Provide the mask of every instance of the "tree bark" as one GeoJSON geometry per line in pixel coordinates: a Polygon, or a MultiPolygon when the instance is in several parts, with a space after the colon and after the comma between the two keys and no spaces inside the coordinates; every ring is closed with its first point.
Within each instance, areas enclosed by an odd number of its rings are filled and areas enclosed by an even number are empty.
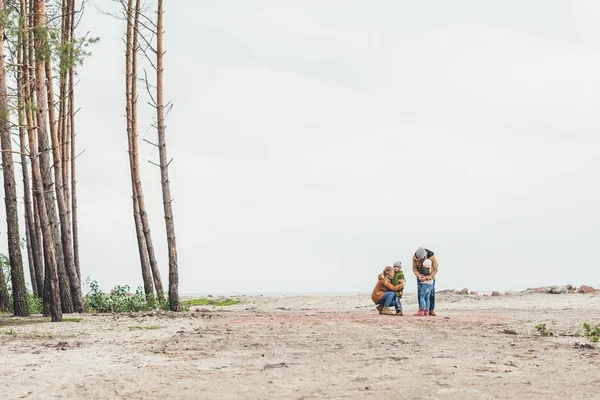
{"type": "Polygon", "coordinates": [[[25,217],[25,233],[26,247],[28,259],[28,263],[30,275],[30,279],[32,288],[32,292],[34,296],[38,297],[39,295],[37,288],[37,280],[35,270],[35,264],[33,254],[33,250],[31,242],[31,233],[29,227],[29,222],[26,214],[25,217]]]}
{"type": "Polygon", "coordinates": [[[18,107],[19,139],[22,175],[23,181],[26,239],[28,258],[32,288],[34,294],[41,297],[43,293],[43,265],[42,256],[38,242],[38,237],[34,222],[28,165],[26,137],[26,130],[33,129],[30,119],[26,117],[27,112],[25,109],[25,82],[29,79],[25,77],[28,73],[28,35],[22,25],[19,35],[18,54],[18,63],[22,66],[17,71],[17,95],[18,107]]]}
{"type": "Polygon", "coordinates": [[[0,312],[5,312],[9,311],[10,296],[8,291],[6,277],[1,267],[0,269],[0,312]]]}
{"type": "MultiPolygon", "coordinates": [[[[68,75],[68,87],[69,99],[67,139],[70,144],[70,149],[66,151],[69,158],[71,170],[71,199],[73,246],[73,255],[75,267],[80,281],[80,283],[82,279],[80,266],[79,249],[78,222],[77,210],[76,171],[76,145],[75,140],[76,136],[75,125],[75,109],[74,86],[74,68],[70,68],[68,75]]],[[[75,27],[74,20],[75,0],[70,0],[70,5],[69,38],[71,42],[74,40],[74,31],[75,27]]],[[[71,53],[71,58],[74,56],[71,53]]]]}
{"type": "MultiPolygon", "coordinates": [[[[29,316],[27,301],[27,295],[20,242],[18,215],[17,193],[13,162],[10,117],[10,111],[8,105],[4,57],[4,26],[2,26],[2,35],[0,35],[0,143],[2,150],[2,166],[4,182],[5,203],[7,224],[8,248],[10,262],[13,304],[14,316],[29,316]]],[[[5,0],[0,0],[0,14],[5,15],[5,0]]]]}
{"type": "Polygon", "coordinates": [[[46,257],[46,272],[48,279],[49,305],[52,321],[62,321],[62,312],[61,307],[65,307],[69,311],[69,304],[72,312],[72,306],[70,296],[67,292],[69,288],[68,283],[64,282],[64,278],[61,286],[59,289],[59,265],[64,266],[60,238],[58,232],[52,186],[52,179],[50,172],[46,125],[47,101],[45,90],[44,56],[46,51],[47,39],[45,8],[45,0],[34,0],[34,31],[36,60],[35,65],[35,87],[37,94],[37,137],[39,153],[39,164],[37,155],[33,154],[36,148],[34,138],[30,135],[29,140],[32,157],[32,171],[34,186],[34,194],[37,200],[44,239],[44,246],[46,257]],[[65,306],[61,305],[63,299],[69,303],[65,306]]]}
{"type": "Polygon", "coordinates": [[[134,157],[136,137],[135,116],[134,109],[136,105],[134,101],[135,85],[135,81],[137,78],[134,74],[134,69],[133,56],[136,50],[133,34],[136,15],[134,7],[134,0],[128,0],[126,13],[127,19],[126,44],[126,110],[128,145],[128,149],[132,187],[133,213],[141,267],[145,293],[148,298],[154,294],[154,286],[148,258],[148,252],[139,205],[136,181],[136,158],[134,157]]]}
{"type": "Polygon", "coordinates": [[[132,63],[132,87],[131,91],[132,111],[132,125],[133,131],[132,144],[134,163],[134,171],[137,198],[143,229],[153,279],[157,297],[160,301],[164,301],[164,292],[161,277],[156,258],[145,203],[139,168],[138,149],[137,126],[137,58],[139,30],[139,21],[141,4],[141,0],[136,0],[135,13],[133,24],[133,28],[132,51],[131,55],[132,63]]]}
{"type": "Polygon", "coordinates": [[[179,280],[175,231],[170,190],[170,184],[168,172],[169,161],[167,155],[164,118],[163,85],[163,44],[162,40],[163,36],[163,0],[158,0],[157,21],[156,27],[157,31],[157,45],[156,52],[157,56],[156,69],[157,75],[156,92],[157,127],[162,190],[168,249],[169,271],[169,302],[171,311],[180,311],[180,306],[178,288],[179,280]]]}
{"type": "Polygon", "coordinates": [[[66,203],[63,181],[63,172],[62,149],[58,138],[57,125],[60,121],[56,120],[54,105],[54,94],[53,87],[52,70],[49,58],[45,64],[47,79],[48,107],[50,123],[50,130],[54,165],[55,185],[54,185],[59,214],[61,235],[60,236],[64,258],[64,267],[68,280],[72,302],[73,310],[77,312],[83,312],[83,300],[81,287],[78,275],[73,260],[71,232],[70,210],[66,203]]]}
{"type": "MultiPolygon", "coordinates": [[[[40,172],[43,185],[43,193],[48,220],[52,234],[51,239],[54,243],[55,249],[55,259],[59,282],[61,305],[63,313],[73,313],[73,308],[68,277],[66,271],[56,208],[56,201],[53,194],[55,190],[51,172],[50,153],[51,149],[48,142],[47,121],[48,108],[45,65],[48,60],[46,15],[45,14],[45,2],[41,0],[35,0],[35,9],[34,14],[36,23],[34,32],[36,44],[35,48],[36,58],[35,66],[36,76],[35,88],[37,95],[37,134],[40,172]]],[[[53,124],[54,120],[49,122],[53,124]]]]}
{"type": "MultiPolygon", "coordinates": [[[[33,12],[28,12],[28,8],[25,0],[20,0],[21,16],[20,27],[23,40],[22,44],[23,56],[22,70],[23,86],[19,91],[23,96],[23,106],[25,110],[28,132],[28,137],[35,137],[36,123],[37,118],[34,114],[34,110],[32,106],[36,104],[34,85],[35,79],[35,71],[32,66],[35,59],[34,52],[34,31],[32,28],[35,24],[33,16],[33,12]]],[[[43,237],[39,210],[35,196],[31,197],[33,212],[33,226],[35,234],[31,236],[36,238],[36,242],[31,244],[37,248],[34,251],[37,261],[35,266],[38,291],[40,296],[46,299],[44,302],[44,316],[50,316],[50,310],[48,304],[49,299],[47,291],[45,291],[45,259],[43,237]]],[[[29,148],[29,155],[36,153],[35,149],[29,148]]],[[[29,5],[29,10],[33,10],[33,0],[29,5]]],[[[26,193],[28,198],[31,192],[29,189],[26,193]]],[[[28,188],[28,184],[23,186],[28,188]]],[[[25,147],[26,143],[21,146],[25,147]]]]}

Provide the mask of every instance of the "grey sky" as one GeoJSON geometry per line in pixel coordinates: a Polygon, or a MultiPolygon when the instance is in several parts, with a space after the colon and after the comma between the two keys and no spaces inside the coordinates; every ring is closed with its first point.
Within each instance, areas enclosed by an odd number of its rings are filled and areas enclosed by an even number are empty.
{"type": "MultiPolygon", "coordinates": [[[[600,100],[600,4],[592,1],[414,2],[377,1],[181,1],[165,3],[165,92],[175,105],[167,126],[177,234],[182,292],[370,291],[383,267],[399,259],[408,267],[410,256],[420,244],[435,251],[440,261],[439,287],[467,287],[474,290],[513,289],[557,283],[600,285],[600,270],[595,265],[594,250],[600,239],[598,207],[600,100]]],[[[123,24],[89,9],[83,27],[101,38],[80,72],[78,133],[79,147],[87,150],[79,159],[80,221],[82,272],[106,287],[119,283],[140,284],[141,280],[132,216],[124,114],[123,24]]],[[[167,281],[166,248],[158,170],[144,160],[159,158],[155,150],[145,143],[141,145],[143,183],[163,277],[167,281]]],[[[149,107],[142,112],[141,136],[154,141],[149,107]]],[[[411,278],[408,291],[416,286],[411,278]]]]}

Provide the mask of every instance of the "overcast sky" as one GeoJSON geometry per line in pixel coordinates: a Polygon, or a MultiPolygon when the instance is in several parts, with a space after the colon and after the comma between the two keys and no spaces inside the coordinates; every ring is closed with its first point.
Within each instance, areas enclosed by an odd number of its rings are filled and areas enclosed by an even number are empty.
{"type": "MultiPolygon", "coordinates": [[[[600,273],[594,252],[600,240],[599,210],[600,48],[600,4],[594,1],[410,2],[382,1],[179,1],[165,3],[165,96],[175,104],[167,122],[168,150],[174,160],[170,168],[182,293],[259,292],[370,292],[382,268],[400,259],[409,273],[410,257],[420,245],[435,251],[439,261],[438,287],[501,290],[565,283],[600,285],[600,273]]],[[[83,276],[98,280],[105,289],[117,284],[142,284],[133,222],[124,112],[124,24],[88,7],[82,29],[101,39],[81,69],[78,89],[78,148],[85,151],[78,163],[81,258],[83,276]]],[[[151,145],[140,143],[142,175],[152,230],[164,283],[168,280],[166,247],[159,170],[145,161],[159,159],[151,145]]],[[[142,103],[140,136],[155,141],[151,110],[142,103]]],[[[417,285],[411,277],[407,290],[414,291],[417,285]]]]}

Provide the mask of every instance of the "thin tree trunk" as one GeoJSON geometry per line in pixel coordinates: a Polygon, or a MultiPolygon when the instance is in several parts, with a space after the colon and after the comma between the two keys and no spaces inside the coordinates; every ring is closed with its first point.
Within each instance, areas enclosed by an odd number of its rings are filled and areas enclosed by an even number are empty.
{"type": "Polygon", "coordinates": [[[143,225],[139,206],[136,182],[136,168],[134,154],[135,131],[134,124],[134,114],[133,109],[135,105],[133,97],[136,76],[133,75],[133,64],[132,60],[134,51],[133,28],[135,16],[134,15],[134,0],[128,0],[127,8],[126,12],[127,16],[126,49],[126,116],[127,122],[128,148],[132,187],[133,210],[139,254],[145,293],[147,297],[153,296],[154,292],[152,277],[149,264],[147,247],[143,229],[143,225]]]}
{"type": "MultiPolygon", "coordinates": [[[[68,277],[66,271],[56,208],[56,201],[53,194],[55,190],[51,172],[50,153],[51,149],[48,141],[47,122],[48,106],[45,65],[48,60],[46,15],[45,14],[45,3],[41,0],[35,0],[35,12],[36,28],[33,32],[36,36],[36,60],[35,64],[36,76],[37,110],[37,128],[38,149],[40,156],[40,171],[43,184],[43,193],[45,201],[45,207],[52,236],[50,237],[55,246],[55,257],[59,282],[61,305],[63,313],[73,313],[73,308],[68,277]]],[[[55,122],[51,119],[50,124],[55,122]]]]}
{"type": "Polygon", "coordinates": [[[8,312],[10,303],[10,296],[8,290],[6,278],[4,271],[0,267],[0,312],[8,312]]]}
{"type": "Polygon", "coordinates": [[[162,190],[168,249],[169,269],[169,302],[171,311],[180,311],[180,306],[178,288],[179,281],[176,242],[172,204],[168,171],[169,162],[167,155],[164,118],[163,85],[163,44],[162,40],[163,36],[163,0],[158,0],[157,21],[156,27],[157,31],[157,57],[156,70],[157,74],[156,91],[157,126],[162,190]]]}
{"type": "MultiPolygon", "coordinates": [[[[32,284],[34,294],[41,297],[43,292],[43,255],[41,251],[41,247],[37,242],[42,239],[38,235],[35,225],[35,219],[33,214],[30,182],[28,166],[26,142],[26,132],[23,127],[24,123],[22,119],[23,110],[22,95],[19,93],[19,104],[20,135],[19,133],[24,194],[24,198],[26,237],[27,242],[28,258],[30,265],[32,284]]],[[[22,90],[22,84],[19,84],[20,90],[22,90]]]]}
{"type": "MultiPolygon", "coordinates": [[[[37,242],[31,244],[36,246],[37,250],[33,253],[37,255],[38,261],[36,264],[36,276],[39,296],[43,298],[45,281],[45,259],[43,239],[43,234],[41,226],[41,220],[36,200],[34,196],[32,196],[33,214],[35,235],[37,242]]],[[[34,135],[33,130],[30,130],[28,135],[34,135]]]]}
{"type": "Polygon", "coordinates": [[[25,30],[22,29],[19,34],[18,55],[18,62],[22,67],[17,70],[17,93],[18,107],[19,139],[22,175],[23,181],[25,217],[26,241],[28,257],[32,288],[34,294],[41,297],[43,293],[43,275],[39,273],[43,268],[42,254],[39,252],[37,232],[35,228],[32,207],[31,191],[28,166],[26,138],[26,129],[33,129],[26,117],[25,102],[25,77],[28,72],[28,36],[25,30]]]}
{"type": "MultiPolygon", "coordinates": [[[[68,147],[67,116],[68,111],[67,77],[67,70],[65,69],[66,59],[71,56],[69,51],[65,56],[64,52],[60,54],[59,69],[59,84],[58,121],[58,134],[59,150],[61,153],[61,165],[64,195],[66,204],[70,204],[69,199],[69,177],[68,173],[69,169],[68,156],[67,151],[68,147]]],[[[61,9],[61,47],[66,48],[68,42],[69,32],[69,27],[68,23],[70,16],[68,7],[69,5],[68,0],[62,0],[61,9]]]]}
{"type": "MultiPolygon", "coordinates": [[[[4,40],[3,33],[0,37],[0,143],[2,150],[2,168],[3,172],[8,241],[8,249],[10,262],[13,304],[14,316],[29,316],[27,301],[27,295],[20,242],[18,215],[17,193],[12,152],[12,142],[11,137],[10,114],[8,104],[4,57],[4,40]]],[[[0,14],[4,16],[5,8],[5,0],[0,0],[0,14]]],[[[2,24],[2,34],[5,28],[2,24]]]]}
{"type": "Polygon", "coordinates": [[[139,170],[138,148],[137,127],[137,59],[139,28],[139,18],[140,14],[141,0],[136,0],[135,14],[133,28],[133,35],[131,59],[132,67],[132,82],[131,97],[132,105],[131,109],[132,115],[132,127],[133,131],[132,144],[134,163],[134,171],[137,198],[139,206],[139,210],[143,227],[144,235],[146,242],[147,251],[157,297],[160,301],[164,301],[164,292],[161,277],[156,258],[146,209],[142,185],[139,170]]]}
{"type": "MultiPolygon", "coordinates": [[[[70,68],[68,75],[68,88],[69,98],[67,139],[70,144],[70,149],[66,150],[67,155],[70,159],[71,177],[71,207],[72,213],[71,217],[72,221],[73,247],[74,264],[80,280],[82,279],[80,266],[77,207],[76,174],[76,145],[75,140],[76,136],[75,127],[75,109],[74,86],[74,68],[70,68]]],[[[75,0],[70,0],[69,40],[73,43],[74,37],[74,31],[75,27],[74,20],[75,0]]],[[[66,186],[68,181],[64,181],[66,186]]],[[[73,53],[70,57],[73,58],[73,53]]]]}
{"type": "MultiPolygon", "coordinates": [[[[32,171],[34,186],[34,193],[37,199],[44,239],[44,245],[46,256],[46,266],[48,278],[48,288],[52,321],[62,321],[62,306],[68,311],[73,311],[70,296],[67,292],[69,288],[68,283],[63,281],[59,289],[59,264],[64,268],[60,238],[58,231],[56,213],[52,191],[52,178],[50,174],[49,152],[46,127],[47,99],[45,95],[45,84],[44,57],[46,49],[47,38],[45,8],[45,0],[34,0],[34,30],[36,59],[35,66],[35,87],[37,94],[37,127],[39,155],[39,164],[37,156],[32,155],[32,171]],[[63,298],[67,305],[61,305],[63,298]]],[[[33,137],[29,136],[30,152],[34,152],[36,148],[33,137]]]]}
{"type": "Polygon", "coordinates": [[[71,231],[70,210],[65,201],[65,197],[63,181],[63,175],[62,149],[58,140],[57,125],[53,101],[54,101],[52,70],[49,58],[45,64],[47,80],[48,107],[50,123],[50,136],[51,136],[55,183],[54,187],[56,195],[60,221],[61,239],[62,247],[64,258],[64,267],[68,279],[73,309],[77,312],[83,312],[83,300],[81,287],[78,275],[73,262],[71,231]]]}
{"type": "Polygon", "coordinates": [[[26,214],[25,216],[25,231],[26,247],[28,259],[28,263],[30,275],[30,279],[32,288],[32,293],[37,297],[39,296],[37,288],[37,280],[35,270],[35,265],[33,253],[33,248],[31,242],[31,233],[29,227],[29,221],[26,214]]]}

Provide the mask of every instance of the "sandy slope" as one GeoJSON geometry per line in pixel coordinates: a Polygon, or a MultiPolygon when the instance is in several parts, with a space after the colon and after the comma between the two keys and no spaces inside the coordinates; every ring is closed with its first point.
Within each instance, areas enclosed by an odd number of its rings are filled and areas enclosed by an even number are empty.
{"type": "MultiPolygon", "coordinates": [[[[439,317],[433,318],[379,316],[367,296],[242,297],[242,304],[225,308],[207,308],[191,313],[154,315],[84,316],[80,323],[47,324],[38,318],[23,320],[0,316],[0,399],[49,399],[53,398],[94,399],[120,398],[127,399],[309,399],[316,398],[379,399],[384,398],[441,399],[531,399],[600,398],[600,350],[579,345],[587,345],[585,338],[575,336],[583,322],[600,324],[600,294],[580,295],[535,294],[494,297],[472,297],[444,294],[437,298],[439,317]],[[534,326],[544,322],[556,336],[542,338],[534,334],[534,326]],[[142,326],[159,329],[135,329],[142,326]]],[[[415,311],[415,295],[406,294],[406,310],[415,311]]]]}

